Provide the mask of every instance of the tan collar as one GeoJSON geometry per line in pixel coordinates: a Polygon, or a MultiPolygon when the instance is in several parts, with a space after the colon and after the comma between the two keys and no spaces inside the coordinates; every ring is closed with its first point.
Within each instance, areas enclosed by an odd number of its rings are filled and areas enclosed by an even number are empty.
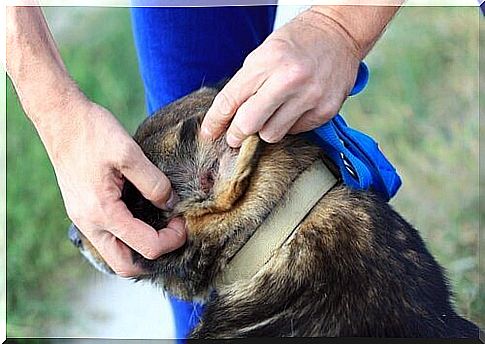
{"type": "Polygon", "coordinates": [[[277,206],[244,245],[228,263],[216,280],[216,288],[231,284],[237,281],[250,279],[269,261],[272,256],[290,237],[298,228],[304,218],[322,197],[337,183],[337,179],[321,160],[318,160],[297,178],[288,191],[288,198],[277,206]]]}

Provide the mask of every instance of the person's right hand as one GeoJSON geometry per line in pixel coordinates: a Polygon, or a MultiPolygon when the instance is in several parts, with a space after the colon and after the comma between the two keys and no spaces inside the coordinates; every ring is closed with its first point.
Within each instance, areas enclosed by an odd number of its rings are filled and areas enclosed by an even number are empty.
{"type": "Polygon", "coordinates": [[[175,218],[165,228],[158,231],[145,223],[133,217],[121,199],[121,194],[125,178],[134,184],[145,197],[158,207],[167,209],[173,207],[174,197],[169,180],[159,169],[150,162],[139,147],[110,112],[83,97],[71,102],[60,112],[56,109],[49,115],[56,120],[47,124],[56,128],[38,128],[53,164],[68,216],[98,251],[114,272],[123,277],[135,276],[144,273],[139,266],[133,265],[130,247],[148,259],[154,259],[183,245],[186,239],[185,224],[181,218],[175,218]]]}

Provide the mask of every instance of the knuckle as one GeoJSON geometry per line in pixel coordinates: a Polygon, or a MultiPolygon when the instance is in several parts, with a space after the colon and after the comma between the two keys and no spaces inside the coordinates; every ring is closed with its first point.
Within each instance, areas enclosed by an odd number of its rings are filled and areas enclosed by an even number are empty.
{"type": "Polygon", "coordinates": [[[320,86],[315,84],[308,86],[307,91],[307,95],[310,102],[316,103],[322,96],[323,92],[320,86]]]}
{"type": "Polygon", "coordinates": [[[234,130],[238,132],[239,135],[235,136],[241,137],[245,137],[256,133],[257,132],[259,128],[257,128],[255,123],[253,122],[255,121],[245,121],[244,123],[238,124],[234,123],[234,130]]]}
{"type": "Polygon", "coordinates": [[[316,111],[312,111],[307,117],[305,121],[305,128],[308,130],[314,129],[314,128],[318,127],[328,120],[329,117],[324,113],[321,113],[316,111]]]}
{"type": "Polygon", "coordinates": [[[121,277],[126,277],[124,278],[132,277],[137,275],[137,270],[135,265],[126,261],[122,260],[120,261],[116,260],[108,264],[115,274],[121,277]]]}
{"type": "Polygon", "coordinates": [[[230,132],[232,135],[239,139],[242,139],[252,134],[247,129],[247,128],[242,129],[239,125],[233,124],[235,125],[231,125],[230,132]]]}
{"type": "Polygon", "coordinates": [[[132,142],[126,142],[119,145],[119,159],[118,163],[121,171],[127,170],[133,168],[133,163],[140,150],[139,146],[136,143],[132,142]]]}
{"type": "Polygon", "coordinates": [[[218,121],[223,120],[230,116],[235,108],[237,107],[237,102],[235,98],[226,90],[222,90],[214,99],[214,103],[219,112],[223,117],[221,118],[217,118],[214,120],[218,121]]]}
{"type": "Polygon", "coordinates": [[[283,39],[273,39],[269,41],[268,41],[266,46],[268,50],[273,54],[271,55],[276,57],[280,56],[285,56],[284,52],[286,52],[291,49],[291,44],[287,41],[283,39]]]}
{"type": "Polygon", "coordinates": [[[67,215],[76,226],[89,227],[87,223],[96,223],[100,221],[102,217],[100,214],[102,211],[100,205],[100,203],[93,199],[89,200],[89,199],[84,201],[83,205],[79,207],[67,207],[66,210],[67,215]]]}
{"type": "Polygon", "coordinates": [[[303,63],[294,63],[287,67],[285,72],[287,84],[291,86],[297,86],[302,84],[308,81],[308,80],[311,75],[311,68],[303,63]]]}
{"type": "Polygon", "coordinates": [[[204,127],[208,129],[209,132],[214,133],[219,131],[222,123],[218,118],[214,118],[214,116],[210,117],[210,119],[207,115],[207,120],[204,119],[204,127]]]}
{"type": "Polygon", "coordinates": [[[118,209],[112,205],[112,203],[108,201],[104,200],[100,200],[97,204],[98,205],[93,205],[93,207],[92,214],[97,218],[102,218],[106,221],[112,222],[119,214],[118,213],[118,209]]]}
{"type": "Polygon", "coordinates": [[[310,111],[306,113],[304,117],[303,117],[292,127],[291,131],[293,134],[305,132],[313,129],[320,126],[323,122],[319,119],[319,115],[315,112],[314,111],[310,111]]]}
{"type": "Polygon", "coordinates": [[[148,195],[146,195],[146,198],[153,202],[160,203],[167,201],[170,194],[169,191],[171,189],[171,185],[167,178],[158,178],[155,184],[148,195]]]}
{"type": "Polygon", "coordinates": [[[340,108],[340,104],[335,101],[330,101],[323,104],[318,108],[318,114],[324,122],[330,119],[335,115],[336,115],[340,108]]]}
{"type": "Polygon", "coordinates": [[[238,132],[235,136],[236,136],[239,138],[243,138],[255,133],[252,129],[247,126],[243,126],[239,129],[235,131],[238,132]]]}
{"type": "Polygon", "coordinates": [[[254,50],[246,56],[246,57],[243,63],[243,67],[245,67],[253,65],[257,65],[259,62],[260,51],[257,49],[255,50],[254,50]]]}
{"type": "Polygon", "coordinates": [[[140,254],[142,254],[143,257],[149,260],[154,260],[158,258],[161,254],[162,252],[159,250],[157,250],[152,247],[148,247],[144,249],[142,253],[141,251],[140,254]]]}

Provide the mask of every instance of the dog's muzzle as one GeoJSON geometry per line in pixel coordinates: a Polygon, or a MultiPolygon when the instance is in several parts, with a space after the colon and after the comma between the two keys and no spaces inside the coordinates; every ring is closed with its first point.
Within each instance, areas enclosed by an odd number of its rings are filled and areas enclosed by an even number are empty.
{"type": "Polygon", "coordinates": [[[68,229],[68,236],[69,240],[73,243],[75,247],[81,249],[82,247],[82,241],[78,230],[75,226],[74,224],[71,224],[68,229]]]}

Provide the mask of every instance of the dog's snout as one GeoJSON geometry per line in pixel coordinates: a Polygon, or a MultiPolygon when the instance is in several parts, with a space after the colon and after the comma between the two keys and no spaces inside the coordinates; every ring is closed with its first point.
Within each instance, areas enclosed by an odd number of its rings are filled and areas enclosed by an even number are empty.
{"type": "Polygon", "coordinates": [[[81,248],[82,245],[82,241],[77,228],[76,228],[74,224],[71,224],[68,230],[68,235],[69,239],[77,248],[81,248]]]}

